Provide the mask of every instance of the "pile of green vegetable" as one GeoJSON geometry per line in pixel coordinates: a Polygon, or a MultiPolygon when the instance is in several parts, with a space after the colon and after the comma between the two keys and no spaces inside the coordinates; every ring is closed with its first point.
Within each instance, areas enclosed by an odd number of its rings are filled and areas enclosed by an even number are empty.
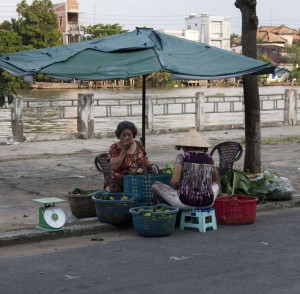
{"type": "Polygon", "coordinates": [[[293,197],[294,190],[289,180],[276,174],[266,171],[254,178],[250,178],[243,172],[234,169],[228,171],[225,175],[221,177],[222,193],[228,195],[239,194],[258,197],[259,201],[263,203],[267,200],[291,200],[293,197]]]}
{"type": "Polygon", "coordinates": [[[68,194],[75,195],[90,195],[96,192],[98,190],[86,190],[79,188],[75,188],[73,191],[68,193],[68,194]]]}
{"type": "Polygon", "coordinates": [[[166,217],[167,216],[171,217],[172,216],[169,212],[173,211],[164,206],[159,206],[159,205],[157,206],[150,207],[144,208],[142,207],[137,210],[138,211],[140,215],[147,216],[155,215],[164,216],[166,217]],[[158,212],[160,214],[154,214],[158,212]]]}

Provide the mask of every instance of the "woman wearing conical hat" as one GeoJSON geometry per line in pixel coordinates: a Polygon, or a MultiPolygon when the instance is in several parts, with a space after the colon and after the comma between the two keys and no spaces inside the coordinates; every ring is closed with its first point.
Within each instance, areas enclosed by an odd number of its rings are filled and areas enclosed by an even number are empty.
{"type": "Polygon", "coordinates": [[[192,129],[179,140],[175,144],[175,148],[179,150],[182,148],[184,152],[177,155],[174,168],[174,173],[171,179],[172,187],[160,182],[155,182],[152,186],[152,194],[154,202],[165,202],[172,206],[178,207],[179,209],[188,210],[196,208],[204,208],[211,207],[213,204],[220,191],[220,183],[218,173],[215,167],[213,158],[207,153],[208,149],[211,145],[205,140],[201,134],[194,129],[192,129]]]}

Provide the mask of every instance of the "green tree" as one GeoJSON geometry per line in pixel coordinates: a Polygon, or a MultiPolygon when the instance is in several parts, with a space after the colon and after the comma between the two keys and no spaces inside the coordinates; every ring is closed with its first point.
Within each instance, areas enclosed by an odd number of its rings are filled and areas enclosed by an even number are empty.
{"type": "MultiPolygon", "coordinates": [[[[11,22],[5,21],[0,24],[0,54],[9,53],[32,49],[36,49],[54,46],[58,45],[62,45],[62,35],[58,28],[58,19],[52,8],[52,2],[49,0],[34,0],[31,6],[27,4],[26,0],[22,0],[17,6],[17,11],[20,17],[18,20],[12,19],[11,22]]],[[[4,71],[0,70],[0,107],[4,105],[5,97],[7,97],[10,104],[13,100],[13,94],[16,94],[16,89],[26,87],[27,84],[21,79],[23,78],[15,77],[4,71]]]]}
{"type": "Polygon", "coordinates": [[[298,67],[296,66],[300,65],[300,43],[296,43],[289,47],[287,47],[286,46],[285,51],[287,54],[287,59],[290,64],[293,64],[294,67],[298,67]]]}
{"type": "MultiPolygon", "coordinates": [[[[33,48],[32,46],[24,46],[22,42],[22,39],[16,31],[10,30],[0,29],[0,52],[1,54],[6,53],[11,53],[30,49],[34,49],[33,48]]],[[[1,23],[0,26],[1,28],[1,23]]]]}
{"type": "MultiPolygon", "coordinates": [[[[0,53],[2,54],[15,52],[25,50],[31,49],[33,46],[24,46],[22,43],[22,39],[17,32],[13,31],[13,26],[10,22],[6,21],[0,24],[0,53]]],[[[4,106],[6,96],[9,104],[13,102],[13,94],[17,95],[16,94],[16,89],[26,87],[26,84],[21,77],[16,77],[0,69],[0,107],[4,106]]]]}
{"type": "Polygon", "coordinates": [[[100,22],[100,24],[84,26],[81,26],[81,31],[83,32],[82,39],[85,40],[90,40],[90,39],[103,37],[120,34],[128,32],[128,30],[124,30],[118,23],[112,24],[101,24],[100,22]]]}
{"type": "Polygon", "coordinates": [[[241,43],[241,38],[238,34],[232,33],[230,36],[230,46],[236,45],[240,45],[241,43]]]}
{"type": "Polygon", "coordinates": [[[22,39],[23,45],[32,45],[35,49],[51,47],[51,46],[62,45],[62,35],[58,27],[58,19],[52,8],[52,2],[49,0],[34,0],[31,6],[27,4],[26,0],[22,0],[17,6],[17,11],[21,17],[16,21],[18,32],[22,39]]]}
{"type": "MultiPolygon", "coordinates": [[[[260,105],[258,85],[258,80],[257,76],[251,75],[247,75],[243,77],[244,102],[245,108],[245,139],[246,147],[244,165],[244,171],[251,173],[261,173],[261,136],[260,113],[260,105]]],[[[256,44],[256,38],[258,23],[258,19],[256,13],[256,0],[235,0],[235,6],[241,11],[242,19],[242,39],[243,55],[253,58],[257,58],[256,44]]]]}
{"type": "Polygon", "coordinates": [[[300,79],[300,72],[299,68],[300,62],[300,42],[298,42],[292,45],[293,46],[287,47],[285,49],[286,54],[287,52],[287,62],[293,65],[294,69],[291,71],[290,78],[295,78],[299,83],[300,79]]]}
{"type": "Polygon", "coordinates": [[[176,83],[178,81],[175,81],[171,80],[171,74],[168,72],[160,71],[147,76],[147,84],[148,86],[156,88],[157,87],[166,87],[164,88],[173,87],[176,83]]]}
{"type": "Polygon", "coordinates": [[[9,31],[13,30],[13,26],[12,23],[6,20],[7,21],[5,21],[1,23],[0,24],[0,30],[5,30],[9,31]]]}
{"type": "MultiPolygon", "coordinates": [[[[268,63],[272,63],[272,60],[264,55],[262,54],[258,54],[257,57],[258,60],[268,63]]],[[[267,82],[268,76],[269,75],[262,75],[258,76],[258,81],[260,85],[266,82],[267,82]]]]}

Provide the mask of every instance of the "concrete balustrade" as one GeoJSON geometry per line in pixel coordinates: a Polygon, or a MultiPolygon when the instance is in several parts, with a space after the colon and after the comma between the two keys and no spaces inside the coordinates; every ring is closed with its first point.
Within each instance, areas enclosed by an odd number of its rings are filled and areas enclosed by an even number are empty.
{"type": "Polygon", "coordinates": [[[90,94],[79,94],[78,97],[77,119],[77,124],[78,138],[84,138],[82,139],[91,138],[94,136],[94,95],[90,94]]]}
{"type": "MultiPolygon", "coordinates": [[[[12,135],[9,139],[18,142],[25,141],[24,132],[24,122],[28,121],[33,119],[24,115],[25,111],[29,109],[36,112],[36,120],[56,120],[61,122],[63,120],[77,120],[77,138],[91,138],[95,136],[95,124],[101,121],[101,125],[107,127],[105,120],[111,124],[116,125],[116,120],[126,119],[130,120],[135,119],[141,119],[142,106],[141,98],[96,99],[93,94],[79,94],[77,101],[68,99],[51,101],[49,100],[37,100],[23,101],[21,97],[16,97],[12,106],[8,106],[6,103],[4,108],[11,108],[11,125],[12,135]],[[68,109],[73,109],[73,113],[78,116],[66,116],[71,111],[68,109]],[[52,109],[52,116],[46,115],[52,109]]],[[[195,127],[198,131],[203,130],[213,130],[231,128],[244,127],[244,104],[242,95],[236,96],[214,95],[206,96],[201,92],[197,92],[194,97],[147,97],[146,106],[146,128],[148,132],[154,132],[162,128],[157,126],[157,121],[165,119],[172,116],[169,121],[180,120],[187,115],[194,116],[194,121],[193,125],[188,127],[195,127]],[[220,121],[220,117],[224,117],[224,121],[220,121]]],[[[290,125],[294,125],[298,124],[298,117],[299,111],[298,104],[299,96],[296,89],[287,89],[284,94],[260,95],[261,107],[261,126],[267,126],[283,124],[290,125]],[[270,122],[270,117],[274,112],[279,117],[270,122]]],[[[165,125],[166,130],[176,130],[169,125],[165,125]]],[[[184,122],[179,129],[184,129],[184,122]]]]}

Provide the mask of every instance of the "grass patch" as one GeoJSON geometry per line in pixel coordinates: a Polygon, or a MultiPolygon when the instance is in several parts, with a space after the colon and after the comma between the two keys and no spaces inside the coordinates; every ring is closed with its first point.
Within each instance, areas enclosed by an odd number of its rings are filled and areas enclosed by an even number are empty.
{"type": "MultiPolygon", "coordinates": [[[[287,143],[300,142],[300,136],[287,136],[289,137],[279,138],[262,138],[261,140],[261,144],[264,145],[273,145],[281,143],[287,143]]],[[[245,137],[241,137],[240,139],[240,143],[243,144],[245,144],[245,137]]]]}
{"type": "Polygon", "coordinates": [[[216,93],[212,96],[221,97],[225,97],[225,93],[219,92],[216,93]]]}

